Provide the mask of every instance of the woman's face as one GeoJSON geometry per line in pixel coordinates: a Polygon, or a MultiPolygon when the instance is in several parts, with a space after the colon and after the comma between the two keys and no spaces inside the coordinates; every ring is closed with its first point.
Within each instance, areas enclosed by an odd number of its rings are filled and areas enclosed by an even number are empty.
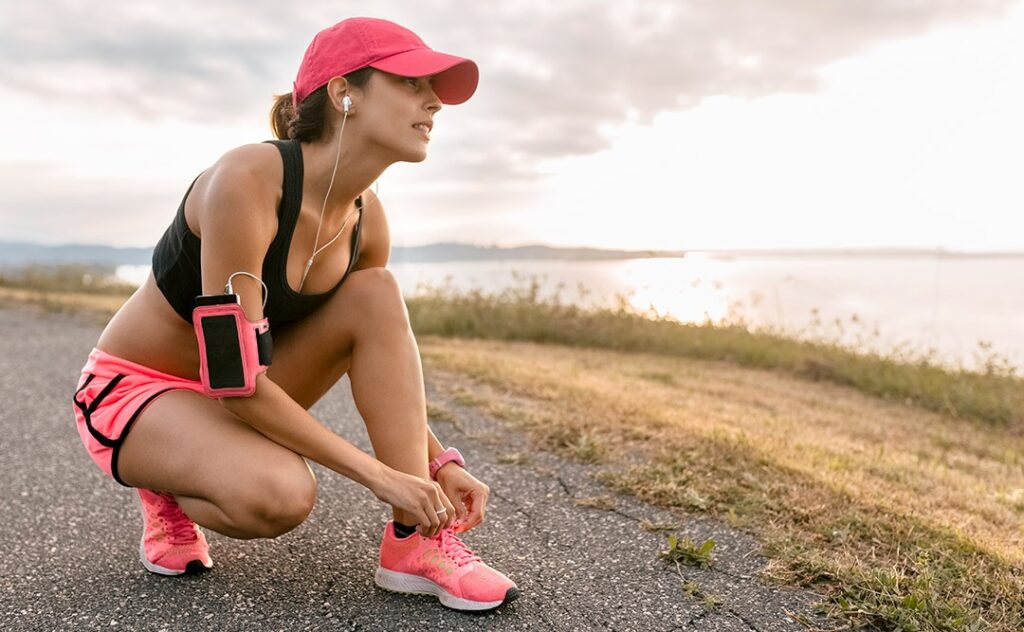
{"type": "Polygon", "coordinates": [[[358,113],[360,133],[368,143],[379,146],[394,157],[395,161],[419,162],[425,159],[434,116],[441,107],[441,103],[431,86],[432,76],[418,77],[406,77],[375,70],[366,86],[357,94],[353,91],[354,108],[352,113],[358,113]],[[426,124],[426,130],[417,124],[426,124]]]}

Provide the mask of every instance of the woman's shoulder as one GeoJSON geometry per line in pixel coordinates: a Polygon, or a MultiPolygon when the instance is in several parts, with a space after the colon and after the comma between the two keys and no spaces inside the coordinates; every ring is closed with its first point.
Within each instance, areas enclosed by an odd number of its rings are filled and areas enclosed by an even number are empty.
{"type": "Polygon", "coordinates": [[[278,150],[272,143],[252,143],[233,148],[227,151],[197,179],[186,210],[186,219],[195,219],[200,237],[203,225],[215,215],[220,219],[244,219],[250,221],[254,219],[272,235],[276,230],[276,211],[282,194],[283,164],[278,150]]]}
{"type": "Polygon", "coordinates": [[[278,148],[271,143],[250,143],[229,149],[210,167],[211,175],[225,175],[246,180],[248,185],[259,184],[274,185],[280,189],[283,172],[283,162],[278,148]]]}

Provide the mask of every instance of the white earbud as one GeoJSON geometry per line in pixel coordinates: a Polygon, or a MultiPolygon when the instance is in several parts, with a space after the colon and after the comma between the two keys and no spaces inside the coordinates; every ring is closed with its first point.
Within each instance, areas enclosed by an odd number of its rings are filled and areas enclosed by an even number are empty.
{"type": "Polygon", "coordinates": [[[348,113],[352,103],[350,98],[347,94],[342,101],[344,113],[348,113]]]}

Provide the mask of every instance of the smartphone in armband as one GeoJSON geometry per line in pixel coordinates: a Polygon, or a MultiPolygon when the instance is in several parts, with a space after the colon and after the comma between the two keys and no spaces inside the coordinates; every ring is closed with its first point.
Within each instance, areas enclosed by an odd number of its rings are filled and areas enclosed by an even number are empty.
{"type": "Polygon", "coordinates": [[[251,396],[255,390],[256,375],[270,365],[270,342],[269,325],[266,318],[256,322],[249,321],[246,317],[237,294],[197,295],[192,315],[200,353],[200,377],[207,394],[214,397],[235,396],[251,396]]]}
{"type": "Polygon", "coordinates": [[[216,294],[214,295],[200,295],[195,297],[195,308],[204,305],[236,304],[240,304],[240,296],[237,294],[216,294]]]}

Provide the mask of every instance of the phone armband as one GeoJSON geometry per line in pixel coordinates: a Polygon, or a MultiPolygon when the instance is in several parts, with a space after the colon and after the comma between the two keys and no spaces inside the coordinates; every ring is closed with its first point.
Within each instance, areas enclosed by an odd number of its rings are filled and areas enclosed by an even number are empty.
{"type": "Polygon", "coordinates": [[[192,314],[192,318],[200,352],[200,378],[206,394],[213,397],[249,397],[255,392],[257,375],[269,368],[272,358],[272,340],[267,317],[255,322],[248,320],[236,294],[198,296],[192,314]]]}

